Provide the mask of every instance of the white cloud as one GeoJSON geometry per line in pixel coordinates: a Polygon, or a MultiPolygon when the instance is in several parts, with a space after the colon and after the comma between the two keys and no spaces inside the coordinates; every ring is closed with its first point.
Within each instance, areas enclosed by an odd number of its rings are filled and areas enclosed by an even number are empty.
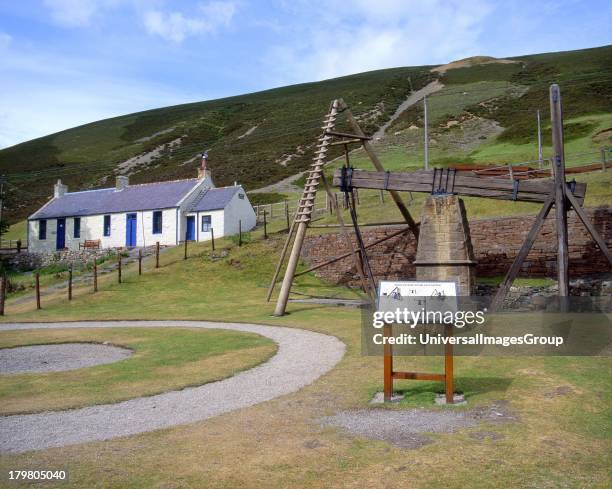
{"type": "Polygon", "coordinates": [[[60,25],[68,27],[82,27],[90,25],[93,17],[101,9],[116,4],[116,0],[44,0],[45,6],[49,9],[53,21],[60,25]]]}
{"type": "Polygon", "coordinates": [[[150,34],[157,35],[167,40],[175,42],[182,42],[186,37],[194,35],[200,35],[214,32],[220,27],[228,26],[230,23],[236,11],[236,4],[232,2],[215,1],[207,4],[200,5],[197,13],[192,16],[187,16],[181,12],[166,12],[159,10],[152,10],[145,12],[143,20],[146,29],[150,34]]]}
{"type": "Polygon", "coordinates": [[[8,34],[3,32],[0,32],[0,50],[3,50],[8,48],[12,41],[12,37],[8,34]]]}
{"type": "MultiPolygon", "coordinates": [[[[462,57],[480,54],[479,36],[483,21],[493,9],[487,0],[376,0],[355,0],[348,10],[345,2],[338,0],[329,0],[322,14],[311,14],[311,19],[307,26],[298,26],[299,30],[287,44],[273,47],[267,52],[265,61],[276,84],[292,83],[314,79],[318,80],[360,72],[397,66],[443,63],[462,57]]],[[[306,1],[302,15],[309,6],[306,1]]]]}

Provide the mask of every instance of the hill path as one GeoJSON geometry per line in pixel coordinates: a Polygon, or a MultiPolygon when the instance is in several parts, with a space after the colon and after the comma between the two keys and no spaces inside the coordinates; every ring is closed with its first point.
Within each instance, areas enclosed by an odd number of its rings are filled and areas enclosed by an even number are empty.
{"type": "Polygon", "coordinates": [[[94,441],[106,440],[200,421],[292,393],[310,384],[334,367],[344,355],[345,345],[335,337],[295,328],[244,324],[190,321],[93,321],[86,322],[2,324],[0,330],[120,327],[184,327],[210,329],[222,329],[255,333],[270,338],[278,344],[277,354],[265,363],[226,379],[196,387],[115,403],[62,411],[0,417],[0,452],[16,453],[94,441]]]}

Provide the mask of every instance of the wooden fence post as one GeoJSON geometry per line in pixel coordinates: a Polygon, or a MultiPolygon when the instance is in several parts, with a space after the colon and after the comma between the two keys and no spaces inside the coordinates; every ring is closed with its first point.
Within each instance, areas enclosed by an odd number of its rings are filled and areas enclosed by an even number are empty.
{"type": "Polygon", "coordinates": [[[264,223],[263,221],[264,227],[264,239],[268,239],[267,230],[267,225],[266,212],[264,209],[264,223]]]}
{"type": "MultiPolygon", "coordinates": [[[[17,247],[17,253],[19,254],[21,252],[22,244],[21,239],[18,239],[16,243],[17,247]]],[[[605,165],[604,166],[605,168],[605,165]]]]}
{"type": "Polygon", "coordinates": [[[139,275],[142,275],[142,248],[139,249],[138,258],[138,271],[139,275]]]}
{"type": "Polygon", "coordinates": [[[605,171],[606,171],[607,162],[606,159],[606,150],[605,148],[601,148],[601,156],[602,170],[605,171]]]}
{"type": "Polygon", "coordinates": [[[160,249],[160,245],[159,241],[157,242],[156,243],[156,264],[155,268],[159,269],[159,261],[160,249]]]}
{"type": "Polygon", "coordinates": [[[287,233],[289,233],[290,225],[289,212],[288,201],[285,201],[285,212],[287,227],[287,233]]]}
{"type": "Polygon", "coordinates": [[[69,270],[68,289],[68,300],[71,301],[72,299],[72,289],[73,271],[73,267],[71,263],[69,270]]]}
{"type": "Polygon", "coordinates": [[[211,233],[212,251],[215,251],[214,231],[215,230],[211,227],[210,229],[211,233]]]}
{"type": "Polygon", "coordinates": [[[41,308],[40,286],[40,275],[38,271],[37,271],[35,275],[35,283],[36,297],[36,301],[37,309],[40,310],[41,308]]]}
{"type": "Polygon", "coordinates": [[[508,165],[509,176],[510,180],[514,180],[513,169],[512,165],[510,162],[508,165]]]}
{"type": "Polygon", "coordinates": [[[0,316],[4,316],[5,309],[6,287],[7,289],[6,284],[7,280],[6,273],[3,273],[1,278],[2,278],[0,286],[0,316]]]}
{"type": "Polygon", "coordinates": [[[242,246],[242,235],[241,220],[239,220],[239,238],[238,245],[241,246],[242,246]]]}
{"type": "Polygon", "coordinates": [[[120,251],[118,254],[118,283],[121,284],[122,282],[122,257],[120,251]]]}
{"type": "Polygon", "coordinates": [[[380,204],[384,204],[384,191],[382,190],[379,191],[380,204]]]}
{"type": "Polygon", "coordinates": [[[187,260],[188,252],[188,242],[187,238],[185,238],[184,245],[184,260],[187,260]]]}
{"type": "Polygon", "coordinates": [[[98,290],[98,279],[97,260],[94,256],[93,273],[93,291],[95,294],[98,290]]]}

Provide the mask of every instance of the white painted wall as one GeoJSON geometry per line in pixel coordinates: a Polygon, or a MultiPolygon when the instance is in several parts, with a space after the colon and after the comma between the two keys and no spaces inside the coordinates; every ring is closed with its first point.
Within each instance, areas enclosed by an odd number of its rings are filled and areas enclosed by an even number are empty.
{"type": "Polygon", "coordinates": [[[256,226],[256,215],[246,193],[241,186],[240,189],[233,197],[225,208],[224,222],[224,235],[233,235],[239,233],[239,221],[241,221],[241,227],[243,232],[249,231],[256,226]],[[240,197],[242,195],[242,200],[240,197]]]}
{"type": "MultiPolygon", "coordinates": [[[[112,213],[111,218],[111,231],[110,236],[104,236],[104,215],[82,216],[80,238],[74,238],[74,218],[66,217],[66,248],[78,250],[79,244],[87,240],[94,240],[101,239],[101,248],[126,247],[126,227],[127,213],[112,213]]],[[[176,235],[177,225],[177,208],[162,209],[162,234],[153,234],[152,230],[153,216],[153,211],[136,211],[137,227],[136,237],[137,241],[136,246],[152,246],[158,241],[163,245],[177,245],[176,235]]],[[[38,240],[38,220],[32,220],[28,222],[29,230],[29,238],[28,247],[31,252],[51,252],[56,250],[57,226],[57,219],[47,219],[47,236],[45,240],[38,240]]]]}
{"type": "Polygon", "coordinates": [[[202,216],[208,215],[211,216],[211,225],[214,231],[215,238],[221,238],[224,234],[224,210],[218,210],[194,213],[186,213],[186,216],[191,215],[196,216],[196,241],[207,241],[211,240],[212,232],[202,232],[202,216]]]}

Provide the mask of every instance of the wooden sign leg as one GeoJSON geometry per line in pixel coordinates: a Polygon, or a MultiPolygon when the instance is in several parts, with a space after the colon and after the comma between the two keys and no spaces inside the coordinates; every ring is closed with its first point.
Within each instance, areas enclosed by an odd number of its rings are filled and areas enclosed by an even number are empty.
{"type": "MultiPolygon", "coordinates": [[[[445,345],[445,395],[447,404],[454,404],[454,392],[453,351],[453,346],[450,342],[445,345]]],[[[445,325],[445,335],[448,339],[453,336],[453,325],[445,325]]]]}
{"type": "MultiPolygon", "coordinates": [[[[393,390],[393,365],[392,346],[385,341],[384,348],[383,366],[384,370],[384,401],[387,402],[391,401],[393,390]]],[[[383,333],[385,339],[392,336],[392,326],[384,324],[383,333]]]]}

